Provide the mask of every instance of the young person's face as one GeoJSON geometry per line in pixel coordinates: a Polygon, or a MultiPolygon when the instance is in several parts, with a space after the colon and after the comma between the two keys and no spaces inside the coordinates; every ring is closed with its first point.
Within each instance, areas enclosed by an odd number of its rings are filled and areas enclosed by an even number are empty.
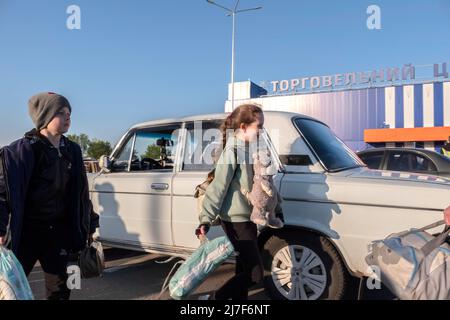
{"type": "Polygon", "coordinates": [[[70,127],[71,123],[71,114],[69,108],[65,107],[52,119],[52,121],[48,124],[47,129],[48,131],[54,134],[59,134],[61,135],[67,133],[70,127]]]}
{"type": "Polygon", "coordinates": [[[254,141],[258,138],[259,134],[259,131],[263,128],[264,124],[264,116],[261,112],[261,114],[258,114],[256,121],[248,125],[242,124],[241,125],[242,138],[246,141],[250,142],[254,141]]]}

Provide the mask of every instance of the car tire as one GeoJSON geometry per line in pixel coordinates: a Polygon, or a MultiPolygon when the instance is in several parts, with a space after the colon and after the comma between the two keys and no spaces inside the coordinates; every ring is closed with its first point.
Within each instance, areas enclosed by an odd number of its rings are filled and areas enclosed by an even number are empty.
{"type": "Polygon", "coordinates": [[[336,300],[343,299],[348,281],[348,273],[338,253],[331,243],[324,237],[309,233],[301,233],[295,232],[295,234],[291,233],[287,233],[271,236],[264,245],[262,253],[264,268],[264,278],[265,286],[271,298],[279,300],[325,300],[323,299],[336,300]],[[294,264],[291,258],[293,251],[296,258],[294,264]]]}

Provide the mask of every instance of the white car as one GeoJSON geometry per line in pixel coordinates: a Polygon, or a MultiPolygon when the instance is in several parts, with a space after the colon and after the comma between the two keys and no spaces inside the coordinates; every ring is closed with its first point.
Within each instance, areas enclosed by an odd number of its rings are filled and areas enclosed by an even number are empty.
{"type": "MultiPolygon", "coordinates": [[[[283,198],[285,225],[284,229],[260,229],[259,242],[266,273],[265,284],[272,298],[285,299],[338,299],[343,297],[350,276],[371,276],[371,271],[365,261],[369,244],[390,234],[415,227],[421,227],[442,219],[442,212],[450,203],[450,180],[438,177],[383,171],[370,170],[361,161],[323,122],[295,113],[277,112],[265,112],[265,140],[273,155],[278,171],[274,179],[283,198]]],[[[187,256],[200,245],[193,231],[199,224],[196,198],[192,197],[196,186],[203,182],[212,166],[206,161],[208,144],[217,144],[217,140],[194,132],[195,128],[209,129],[218,127],[228,114],[215,114],[185,118],[148,122],[134,126],[124,135],[110,156],[101,161],[102,173],[89,176],[91,196],[95,211],[100,214],[99,240],[110,246],[176,256],[187,256]]],[[[219,225],[210,229],[209,237],[224,235],[219,225]]]]}

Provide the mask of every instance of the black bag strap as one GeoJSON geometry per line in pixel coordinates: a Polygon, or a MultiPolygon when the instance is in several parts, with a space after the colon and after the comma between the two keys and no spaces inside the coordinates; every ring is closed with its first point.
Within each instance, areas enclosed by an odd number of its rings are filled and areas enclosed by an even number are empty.
{"type": "Polygon", "coordinates": [[[417,230],[424,231],[428,230],[442,225],[446,223],[445,222],[444,220],[440,220],[440,221],[434,223],[426,226],[422,228],[421,228],[417,230]]]}
{"type": "Polygon", "coordinates": [[[424,231],[438,227],[444,224],[445,224],[445,222],[444,220],[440,220],[440,221],[434,223],[421,228],[416,229],[416,228],[405,231],[400,233],[399,236],[405,236],[414,233],[418,231],[424,231]]]}
{"type": "Polygon", "coordinates": [[[441,246],[446,240],[450,232],[450,228],[449,226],[445,226],[444,231],[437,236],[432,240],[426,243],[421,249],[425,257],[427,256],[433,251],[437,248],[441,246]]]}

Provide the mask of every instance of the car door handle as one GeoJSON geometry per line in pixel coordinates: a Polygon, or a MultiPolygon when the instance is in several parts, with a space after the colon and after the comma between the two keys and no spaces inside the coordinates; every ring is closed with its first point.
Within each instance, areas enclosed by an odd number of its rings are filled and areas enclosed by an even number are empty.
{"type": "Polygon", "coordinates": [[[151,189],[156,190],[168,190],[169,186],[168,184],[164,183],[154,183],[151,185],[151,189]]]}

